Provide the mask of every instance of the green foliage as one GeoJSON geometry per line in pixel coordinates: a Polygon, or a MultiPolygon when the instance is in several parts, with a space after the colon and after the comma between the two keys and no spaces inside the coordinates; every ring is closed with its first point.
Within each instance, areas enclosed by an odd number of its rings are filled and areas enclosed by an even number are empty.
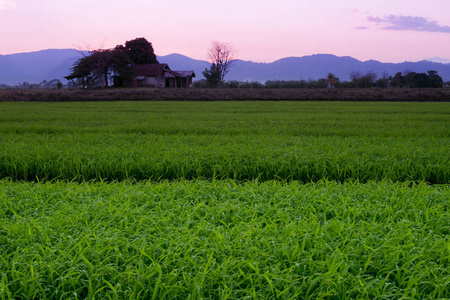
{"type": "Polygon", "coordinates": [[[426,72],[428,73],[429,81],[429,87],[438,88],[442,88],[443,86],[443,79],[437,73],[437,71],[430,70],[430,71],[426,72]]]}
{"type": "Polygon", "coordinates": [[[390,79],[390,85],[393,87],[403,87],[405,84],[405,79],[403,77],[401,72],[397,72],[394,77],[390,79]]]}
{"type": "Polygon", "coordinates": [[[127,78],[131,78],[133,74],[133,70],[130,65],[133,62],[123,52],[116,49],[111,49],[107,50],[95,50],[91,52],[77,61],[72,68],[72,73],[65,78],[70,79],[76,79],[77,85],[83,88],[90,88],[99,86],[104,87],[108,87],[110,79],[114,75],[125,79],[127,78]]]}
{"type": "Polygon", "coordinates": [[[137,38],[129,41],[126,41],[125,45],[118,45],[115,49],[123,53],[135,64],[156,64],[158,63],[152,44],[144,38],[137,38]]]}
{"type": "Polygon", "coordinates": [[[339,80],[339,78],[338,78],[332,73],[328,73],[326,78],[325,80],[328,85],[329,88],[335,87],[339,80]]]}
{"type": "Polygon", "coordinates": [[[422,88],[442,88],[443,84],[442,78],[438,75],[436,71],[431,70],[426,73],[422,73],[410,72],[403,76],[401,72],[396,73],[394,77],[390,81],[390,85],[394,87],[399,87],[422,88]]]}
{"type": "Polygon", "coordinates": [[[130,64],[145,64],[158,63],[151,43],[144,38],[138,38],[126,42],[125,45],[119,45],[112,49],[101,49],[90,51],[75,63],[71,70],[71,74],[65,78],[71,80],[75,79],[78,86],[84,88],[90,88],[99,86],[108,88],[111,78],[116,77],[115,85],[119,85],[124,80],[131,80],[135,74],[130,64]]]}
{"type": "Polygon", "coordinates": [[[200,79],[202,80],[197,80],[193,82],[193,87],[196,88],[209,88],[209,84],[208,83],[205,79],[200,79]]]}
{"type": "Polygon", "coordinates": [[[364,75],[360,72],[352,72],[350,75],[352,86],[358,88],[369,88],[375,86],[377,77],[377,73],[370,71],[369,71],[364,75]]]}
{"type": "Polygon", "coordinates": [[[90,56],[84,56],[75,63],[71,69],[71,74],[65,78],[72,80],[76,78],[77,85],[83,88],[88,88],[93,87],[99,84],[94,72],[95,66],[93,60],[90,56]]]}
{"type": "Polygon", "coordinates": [[[261,83],[256,81],[251,82],[247,81],[246,82],[234,81],[226,81],[224,85],[225,88],[244,88],[248,89],[259,88],[264,88],[264,84],[261,83]]]}
{"type": "Polygon", "coordinates": [[[209,69],[205,69],[202,73],[202,74],[205,78],[207,86],[211,88],[217,88],[221,82],[222,71],[220,66],[214,63],[212,63],[209,69]]]}
{"type": "Polygon", "coordinates": [[[386,179],[394,181],[426,181],[432,183],[450,183],[450,171],[448,167],[450,160],[448,119],[449,107],[447,103],[354,103],[332,102],[110,102],[93,103],[1,103],[0,122],[0,178],[19,180],[123,180],[130,178],[145,180],[215,178],[240,180],[298,180],[304,182],[318,181],[324,178],[337,181],[356,180],[363,182],[386,179]]]}
{"type": "Polygon", "coordinates": [[[307,82],[303,80],[295,81],[291,81],[269,80],[271,81],[266,81],[265,86],[267,88],[303,88],[312,87],[313,84],[314,86],[314,82],[312,81],[307,82]]]}
{"type": "Polygon", "coordinates": [[[152,183],[148,182],[96,183],[16,183],[0,180],[0,234],[1,297],[7,299],[276,299],[450,299],[450,281],[448,236],[450,232],[449,188],[384,182],[338,184],[326,181],[315,184],[284,183],[274,182],[237,184],[232,181],[183,181],[152,183]]]}
{"type": "MultiPolygon", "coordinates": [[[[350,77],[351,81],[341,81],[332,73],[328,73],[326,78],[320,78],[316,80],[271,80],[267,81],[263,84],[258,82],[242,82],[234,80],[226,82],[223,86],[227,88],[265,88],[274,89],[297,88],[328,88],[332,87],[341,88],[371,88],[375,87],[382,88],[392,87],[429,88],[442,88],[444,84],[442,78],[438,75],[436,71],[428,71],[428,74],[411,72],[405,75],[400,72],[396,73],[394,77],[390,76],[385,72],[379,79],[376,73],[370,71],[365,74],[358,72],[351,72],[350,77]]],[[[211,66],[211,70],[207,70],[206,77],[210,78],[215,66],[211,66]]],[[[211,86],[202,82],[195,86],[204,88],[211,86]]],[[[216,70],[213,83],[216,83],[219,71],[216,70]]]]}
{"type": "Polygon", "coordinates": [[[0,298],[5,299],[450,299],[449,243],[450,225],[450,193],[448,103],[245,102],[88,102],[84,103],[0,103],[0,238],[0,298]]]}
{"type": "Polygon", "coordinates": [[[377,81],[376,79],[375,86],[381,88],[385,88],[389,87],[389,79],[387,78],[379,78],[377,81]]]}

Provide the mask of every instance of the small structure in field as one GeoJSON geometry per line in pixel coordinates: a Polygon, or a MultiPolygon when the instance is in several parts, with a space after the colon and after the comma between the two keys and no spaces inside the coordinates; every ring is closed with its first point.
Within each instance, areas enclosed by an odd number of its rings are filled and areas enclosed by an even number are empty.
{"type": "Polygon", "coordinates": [[[195,71],[174,71],[171,73],[166,73],[166,87],[184,88],[188,88],[192,87],[193,80],[191,79],[196,76],[194,72],[195,71]],[[172,74],[175,73],[177,74],[172,74]]]}
{"type": "MultiPolygon", "coordinates": [[[[135,72],[135,77],[132,83],[133,87],[156,87],[160,88],[167,87],[172,87],[176,88],[180,87],[192,87],[192,79],[195,75],[194,71],[172,71],[167,64],[136,64],[132,66],[135,72]]],[[[129,83],[125,83],[125,85],[130,85],[129,83]]]]}
{"type": "MultiPolygon", "coordinates": [[[[163,88],[167,87],[176,88],[188,88],[192,87],[193,77],[196,77],[194,71],[172,71],[167,64],[134,64],[130,66],[134,69],[134,76],[130,79],[125,79],[118,76],[112,76],[115,87],[150,87],[163,88]]],[[[93,76],[88,73],[81,73],[79,74],[72,74],[65,77],[69,82],[69,87],[74,88],[78,87],[83,88],[94,87],[98,86],[98,84],[93,76]]]]}

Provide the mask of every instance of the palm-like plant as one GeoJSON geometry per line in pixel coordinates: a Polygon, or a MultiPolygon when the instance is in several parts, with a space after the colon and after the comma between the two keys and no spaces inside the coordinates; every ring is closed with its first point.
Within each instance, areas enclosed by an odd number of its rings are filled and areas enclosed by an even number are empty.
{"type": "Polygon", "coordinates": [[[335,86],[335,85],[338,80],[338,78],[332,73],[328,73],[327,77],[326,78],[326,82],[328,83],[328,87],[330,88],[335,86]]]}

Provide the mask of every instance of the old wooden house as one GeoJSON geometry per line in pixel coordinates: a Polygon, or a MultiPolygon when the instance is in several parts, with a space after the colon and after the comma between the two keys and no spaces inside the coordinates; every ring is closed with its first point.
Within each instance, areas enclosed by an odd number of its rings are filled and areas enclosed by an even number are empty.
{"type": "Polygon", "coordinates": [[[196,77],[194,71],[172,71],[177,74],[170,73],[166,73],[166,87],[184,88],[188,88],[192,87],[193,79],[191,78],[196,77]]]}
{"type": "MultiPolygon", "coordinates": [[[[167,87],[178,88],[187,88],[192,87],[192,78],[196,76],[194,71],[172,71],[167,64],[135,64],[130,66],[134,69],[134,77],[131,79],[124,79],[119,76],[112,76],[115,87],[150,87],[163,88],[167,87]]],[[[95,80],[90,73],[82,74],[74,74],[65,77],[69,82],[69,87],[80,87],[82,88],[95,87],[99,85],[95,80]]]]}
{"type": "Polygon", "coordinates": [[[135,72],[135,77],[132,84],[135,87],[159,87],[157,88],[170,87],[178,88],[185,87],[192,87],[192,79],[195,75],[194,71],[172,71],[167,64],[136,64],[131,66],[133,67],[135,72]]]}

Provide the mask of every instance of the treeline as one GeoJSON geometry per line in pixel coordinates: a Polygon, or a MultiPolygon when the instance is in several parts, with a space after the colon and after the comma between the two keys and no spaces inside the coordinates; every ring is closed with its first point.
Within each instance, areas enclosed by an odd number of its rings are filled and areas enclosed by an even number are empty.
{"type": "Polygon", "coordinates": [[[39,83],[31,83],[25,82],[14,85],[0,84],[0,89],[61,89],[63,86],[59,79],[53,79],[49,81],[45,80],[39,83]]]}
{"type": "MultiPolygon", "coordinates": [[[[399,72],[392,76],[384,72],[379,78],[377,73],[369,71],[365,74],[358,72],[351,72],[349,81],[340,81],[334,74],[330,73],[324,78],[313,80],[270,80],[263,83],[257,81],[245,82],[233,80],[227,81],[222,84],[223,88],[310,88],[371,88],[375,87],[380,88],[396,87],[421,88],[440,88],[444,86],[443,79],[435,71],[431,70],[426,73],[406,72],[399,72]]],[[[216,86],[218,84],[212,84],[207,79],[203,79],[194,82],[193,86],[197,88],[207,88],[216,86]]],[[[450,87],[450,81],[444,84],[450,87]]]]}

